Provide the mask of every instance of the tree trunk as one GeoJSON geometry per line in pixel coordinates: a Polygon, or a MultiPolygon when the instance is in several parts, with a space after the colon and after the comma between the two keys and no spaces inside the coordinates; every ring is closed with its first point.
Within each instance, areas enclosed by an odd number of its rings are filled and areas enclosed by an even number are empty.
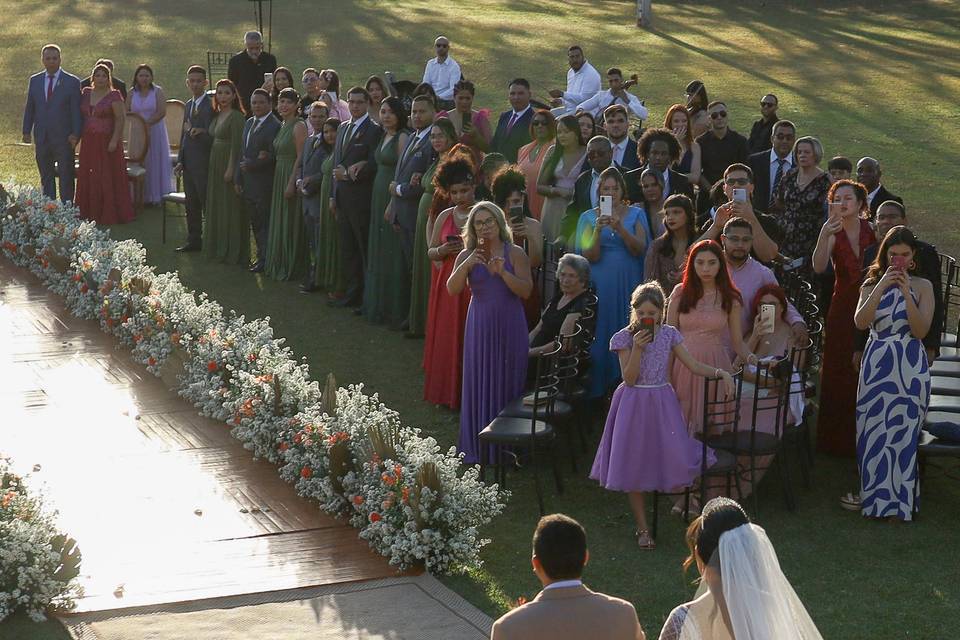
{"type": "Polygon", "coordinates": [[[652,26],[652,0],[637,0],[637,27],[650,29],[652,26]]]}

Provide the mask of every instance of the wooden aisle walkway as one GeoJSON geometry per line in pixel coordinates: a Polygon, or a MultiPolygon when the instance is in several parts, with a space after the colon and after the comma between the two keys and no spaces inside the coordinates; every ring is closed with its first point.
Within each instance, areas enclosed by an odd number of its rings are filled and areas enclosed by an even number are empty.
{"type": "Polygon", "coordinates": [[[61,298],[47,291],[33,275],[0,258],[0,447],[23,471],[39,464],[35,479],[46,483],[46,493],[60,511],[63,528],[78,541],[83,556],[82,583],[86,591],[77,611],[94,611],[354,581],[397,575],[384,558],[374,554],[351,526],[323,514],[315,503],[300,498],[269,463],[255,460],[230,434],[226,425],[198,416],[196,410],[138,364],[93,322],[77,320],[66,311],[61,298]]]}

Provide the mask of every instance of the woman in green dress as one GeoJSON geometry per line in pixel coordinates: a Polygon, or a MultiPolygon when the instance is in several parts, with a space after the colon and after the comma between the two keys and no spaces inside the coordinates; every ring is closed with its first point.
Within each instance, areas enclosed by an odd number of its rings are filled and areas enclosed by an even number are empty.
{"type": "Polygon", "coordinates": [[[338,243],[338,231],[335,218],[330,209],[329,204],[333,181],[333,150],[341,121],[337,117],[327,118],[323,125],[323,142],[331,149],[331,153],[322,164],[323,181],[321,185],[321,215],[318,246],[319,257],[315,279],[316,284],[326,290],[331,299],[342,297],[343,286],[341,277],[339,248],[338,243]]]}
{"type": "Polygon", "coordinates": [[[407,116],[400,98],[392,96],[382,100],[379,111],[379,120],[384,129],[384,134],[375,153],[377,170],[373,188],[370,231],[369,235],[362,312],[370,322],[385,323],[398,328],[407,317],[409,306],[409,294],[410,280],[406,275],[400,234],[394,223],[391,204],[390,184],[394,178],[401,149],[406,147],[408,135],[405,130],[407,125],[407,116]]]}
{"type": "Polygon", "coordinates": [[[299,116],[299,95],[293,88],[285,88],[279,93],[277,107],[283,121],[282,127],[274,139],[274,148],[276,161],[272,194],[267,257],[265,273],[274,280],[290,280],[302,275],[306,262],[307,241],[300,203],[295,183],[296,179],[294,167],[299,160],[307,134],[306,124],[299,116]]]}
{"type": "MultiPolygon", "coordinates": [[[[431,144],[437,156],[435,160],[420,179],[424,190],[419,204],[414,241],[410,303],[408,322],[408,335],[419,337],[424,336],[429,298],[431,274],[431,262],[427,255],[429,234],[432,230],[432,223],[435,218],[433,203],[434,195],[433,178],[437,165],[457,141],[456,129],[449,119],[443,118],[434,124],[429,135],[431,144]]],[[[437,212],[447,207],[439,207],[437,212]]]]}
{"type": "Polygon", "coordinates": [[[249,242],[250,224],[234,185],[234,173],[242,151],[242,136],[245,120],[235,85],[229,80],[224,79],[217,82],[214,103],[215,115],[209,127],[213,142],[209,160],[207,189],[204,214],[203,247],[206,256],[223,262],[246,265],[249,261],[249,242]]]}

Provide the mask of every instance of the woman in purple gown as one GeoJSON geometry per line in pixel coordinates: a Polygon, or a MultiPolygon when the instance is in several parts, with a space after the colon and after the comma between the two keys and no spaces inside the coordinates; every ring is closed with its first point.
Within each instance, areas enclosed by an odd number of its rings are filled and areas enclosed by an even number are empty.
{"type": "MultiPolygon", "coordinates": [[[[456,296],[469,284],[472,296],[467,315],[464,344],[462,398],[461,406],[459,450],[465,454],[465,462],[472,464],[480,461],[479,434],[507,404],[523,394],[527,367],[527,328],[522,300],[528,298],[533,286],[528,258],[521,248],[514,244],[503,211],[490,201],[481,201],[471,209],[464,229],[464,249],[457,258],[454,269],[447,282],[448,293],[456,296]]],[[[492,451],[487,460],[494,460],[496,453],[492,451]]]]}
{"type": "Polygon", "coordinates": [[[141,63],[137,68],[134,75],[133,86],[127,96],[127,111],[138,114],[145,120],[148,130],[149,144],[144,163],[146,173],[144,191],[144,203],[149,204],[160,204],[163,195],[173,191],[172,170],[169,141],[165,123],[166,107],[165,96],[161,87],[154,84],[154,75],[150,66],[141,63]]]}

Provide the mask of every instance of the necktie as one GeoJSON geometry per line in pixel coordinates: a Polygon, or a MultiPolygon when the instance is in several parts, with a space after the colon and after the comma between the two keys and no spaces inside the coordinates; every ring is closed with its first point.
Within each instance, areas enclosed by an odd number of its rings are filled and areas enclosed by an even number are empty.
{"type": "Polygon", "coordinates": [[[519,118],[518,114],[514,112],[509,121],[506,131],[509,136],[512,129],[519,118]]]}
{"type": "Polygon", "coordinates": [[[356,123],[351,123],[348,127],[346,134],[344,138],[344,146],[347,146],[350,142],[354,133],[356,127],[356,123]]]}
{"type": "Polygon", "coordinates": [[[48,75],[48,84],[46,96],[48,102],[52,97],[54,87],[54,83],[55,75],[48,75]]]}
{"type": "Polygon", "coordinates": [[[412,136],[405,149],[401,157],[400,162],[397,166],[402,166],[404,163],[410,150],[415,147],[419,138],[419,131],[416,134],[412,136]]]}
{"type": "Polygon", "coordinates": [[[197,107],[197,103],[195,98],[191,103],[191,107],[189,117],[192,120],[196,112],[197,107]]]}
{"type": "Polygon", "coordinates": [[[778,165],[774,180],[771,185],[770,194],[770,199],[772,200],[774,192],[776,191],[777,186],[781,180],[784,172],[784,168],[785,160],[782,158],[777,158],[778,165]]]}
{"type": "Polygon", "coordinates": [[[245,143],[245,147],[249,145],[250,138],[254,135],[257,130],[262,122],[262,119],[256,119],[254,124],[251,128],[250,132],[249,132],[245,143]]]}

